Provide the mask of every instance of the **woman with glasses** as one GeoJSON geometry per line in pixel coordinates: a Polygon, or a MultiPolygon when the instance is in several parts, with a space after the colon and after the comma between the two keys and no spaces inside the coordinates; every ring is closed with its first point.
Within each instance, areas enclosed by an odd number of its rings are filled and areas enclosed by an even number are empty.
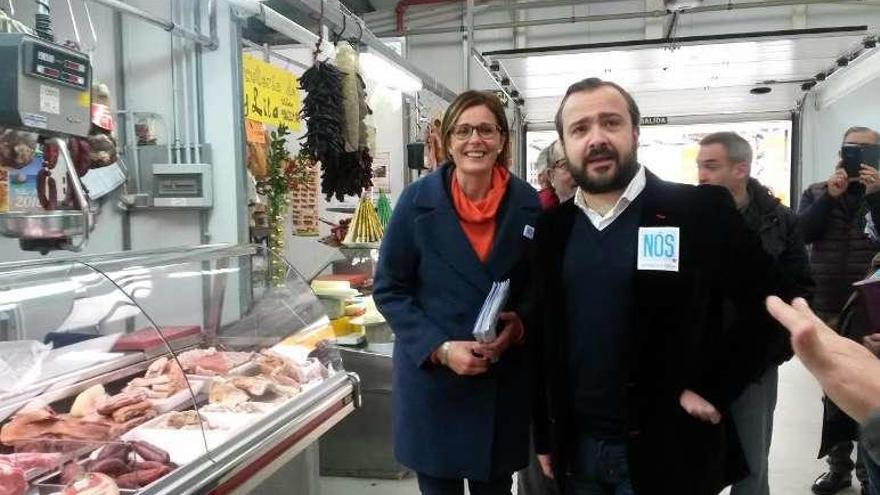
{"type": "Polygon", "coordinates": [[[463,495],[465,479],[472,495],[511,494],[512,473],[528,464],[529,406],[523,319],[528,311],[524,291],[529,270],[527,256],[530,251],[539,204],[533,187],[508,172],[510,133],[502,105],[494,94],[469,90],[459,95],[445,113],[440,132],[447,162],[403,191],[385,233],[374,283],[374,299],[396,336],[393,360],[393,422],[394,452],[398,461],[417,472],[420,489],[424,495],[463,495]],[[510,295],[499,319],[497,339],[485,345],[474,341],[473,326],[494,281],[510,280],[510,295]]]}

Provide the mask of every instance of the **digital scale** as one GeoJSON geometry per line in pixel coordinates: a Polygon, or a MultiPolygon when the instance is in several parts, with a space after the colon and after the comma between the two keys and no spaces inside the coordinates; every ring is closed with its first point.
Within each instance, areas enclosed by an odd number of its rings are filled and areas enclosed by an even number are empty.
{"type": "MultiPolygon", "coordinates": [[[[44,148],[54,145],[58,150],[57,164],[52,167],[53,187],[63,191],[67,186],[79,209],[64,208],[48,209],[34,204],[22,205],[10,204],[8,209],[0,214],[0,235],[19,239],[21,249],[45,252],[58,249],[78,251],[84,247],[94,226],[93,215],[82,184],[75,170],[67,144],[67,137],[87,137],[91,126],[91,91],[92,70],[88,55],[24,33],[0,33],[0,64],[4,69],[0,75],[0,140],[7,138],[6,146],[19,153],[29,142],[36,146],[37,136],[41,137],[44,148]],[[12,141],[11,136],[32,136],[31,140],[12,141]]],[[[13,186],[12,177],[29,186],[29,181],[38,182],[32,176],[15,169],[25,170],[24,164],[6,161],[6,174],[11,178],[5,186],[9,195],[13,186]]]]}

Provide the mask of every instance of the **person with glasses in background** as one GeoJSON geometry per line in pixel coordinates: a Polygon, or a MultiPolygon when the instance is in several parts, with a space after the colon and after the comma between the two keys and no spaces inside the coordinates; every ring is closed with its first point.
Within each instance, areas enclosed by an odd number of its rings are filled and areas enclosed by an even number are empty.
{"type": "Polygon", "coordinates": [[[465,479],[472,495],[511,494],[513,473],[527,465],[529,446],[529,394],[523,321],[530,309],[525,289],[530,272],[530,254],[535,222],[540,209],[535,188],[508,172],[510,131],[501,102],[491,92],[467,91],[459,95],[444,114],[440,135],[448,160],[435,171],[407,187],[401,195],[384,235],[372,295],[395,335],[392,414],[394,455],[399,462],[417,472],[420,491],[426,495],[463,495],[465,479]],[[473,326],[494,282],[510,280],[510,294],[500,316],[498,338],[489,344],[474,341],[473,326]]]}

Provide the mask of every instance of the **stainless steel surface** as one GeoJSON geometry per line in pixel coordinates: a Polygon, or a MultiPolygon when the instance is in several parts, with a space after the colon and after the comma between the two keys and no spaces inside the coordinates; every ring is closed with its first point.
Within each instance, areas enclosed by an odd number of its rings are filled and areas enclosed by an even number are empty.
{"type": "Polygon", "coordinates": [[[44,213],[10,212],[0,214],[0,234],[9,237],[31,239],[65,238],[81,234],[84,228],[82,214],[76,210],[56,210],[44,213]]]}
{"type": "Polygon", "coordinates": [[[347,369],[359,375],[363,405],[347,419],[320,439],[321,475],[400,479],[409,472],[393,458],[391,438],[391,398],[392,388],[391,377],[392,361],[391,356],[339,347],[340,353],[347,369]]]}
{"type": "Polygon", "coordinates": [[[93,218],[90,209],[88,198],[85,192],[78,174],[76,170],[65,139],[57,138],[53,138],[49,140],[56,145],[65,161],[67,168],[68,182],[72,185],[76,199],[80,206],[80,210],[83,226],[80,239],[76,244],[69,245],[66,249],[77,252],[86,246],[89,240],[90,231],[94,228],[92,224],[93,218]]]}
{"type": "MultiPolygon", "coordinates": [[[[319,387],[303,393],[295,400],[253,424],[250,428],[229,439],[222,447],[201,457],[194,462],[181,468],[142,492],[146,495],[161,494],[181,495],[206,492],[221,485],[236,473],[253,461],[296,433],[321,414],[342,403],[343,408],[317,429],[324,430],[332,426],[332,421],[339,421],[354,409],[353,395],[355,390],[347,373],[339,373],[329,379],[319,387]]],[[[314,435],[308,435],[284,452],[298,452],[314,440],[314,435]]],[[[271,464],[262,470],[268,476],[271,464]]]]}
{"type": "Polygon", "coordinates": [[[203,261],[230,257],[249,256],[256,254],[258,247],[254,245],[238,245],[215,244],[199,246],[183,246],[150,250],[130,251],[82,256],[74,256],[0,263],[0,271],[29,270],[35,267],[81,263],[100,269],[105,265],[114,264],[124,264],[128,266],[149,267],[161,266],[166,264],[203,261]]]}
{"type": "MultiPolygon", "coordinates": [[[[132,353],[115,360],[101,364],[83,371],[84,375],[80,377],[74,377],[78,380],[73,384],[69,375],[58,376],[34,385],[33,389],[44,389],[39,395],[40,399],[48,404],[77,394],[96,384],[104,384],[139,373],[146,370],[149,364],[141,353],[132,353]]],[[[24,399],[6,399],[0,407],[0,417],[5,417],[20,409],[33,399],[33,395],[29,395],[24,399]]]]}
{"type": "Polygon", "coordinates": [[[210,208],[213,204],[213,194],[212,165],[203,163],[181,163],[179,164],[153,164],[152,168],[153,180],[153,206],[168,208],[210,208]],[[183,176],[198,183],[198,195],[188,196],[183,194],[177,195],[170,193],[162,193],[160,188],[171,181],[181,180],[183,176]]]}
{"type": "MultiPolygon", "coordinates": [[[[209,49],[217,49],[217,43],[216,31],[211,31],[210,35],[206,36],[200,33],[179,26],[170,20],[162,18],[151,13],[127,4],[119,0],[89,0],[128,15],[138,18],[163,29],[174,35],[194,41],[209,49]]],[[[209,8],[216,9],[214,2],[209,2],[209,8]]]]}

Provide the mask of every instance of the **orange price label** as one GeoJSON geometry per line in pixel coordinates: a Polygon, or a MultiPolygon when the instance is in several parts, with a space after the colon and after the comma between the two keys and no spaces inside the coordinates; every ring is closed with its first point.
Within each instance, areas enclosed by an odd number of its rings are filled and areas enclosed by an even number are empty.
{"type": "Polygon", "coordinates": [[[258,144],[266,144],[265,128],[262,123],[250,120],[245,120],[246,128],[246,136],[247,142],[258,144]]]}

